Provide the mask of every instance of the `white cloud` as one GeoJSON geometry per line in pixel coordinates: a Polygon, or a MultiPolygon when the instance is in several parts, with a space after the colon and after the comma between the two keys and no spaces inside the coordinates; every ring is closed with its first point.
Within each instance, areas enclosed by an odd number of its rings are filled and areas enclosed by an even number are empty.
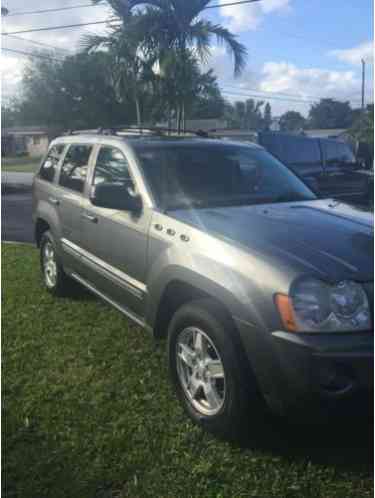
{"type": "Polygon", "coordinates": [[[1,76],[2,96],[5,101],[10,97],[14,96],[17,90],[22,77],[23,63],[18,57],[8,56],[1,55],[0,62],[1,60],[1,76]]]}
{"type": "Polygon", "coordinates": [[[374,45],[370,40],[369,42],[365,42],[355,47],[348,49],[344,49],[332,50],[327,54],[333,56],[342,61],[350,64],[357,65],[361,64],[362,59],[369,63],[373,63],[374,53],[374,45]]]}
{"type": "MultiPolygon", "coordinates": [[[[213,50],[211,59],[208,66],[213,68],[219,79],[219,83],[225,98],[232,101],[253,98],[259,100],[269,100],[274,115],[279,115],[288,110],[296,110],[307,116],[312,102],[318,101],[322,98],[332,98],[340,100],[349,100],[353,107],[358,107],[360,103],[360,91],[361,85],[360,74],[356,69],[344,71],[318,68],[304,68],[286,61],[281,62],[269,61],[257,68],[250,64],[240,78],[234,79],[233,74],[233,66],[230,58],[221,47],[213,50]]],[[[373,82],[369,77],[366,92],[368,99],[372,92],[373,82]]]]}
{"type": "MultiPolygon", "coordinates": [[[[79,28],[35,32],[19,34],[14,37],[2,36],[2,48],[6,48],[26,52],[37,52],[50,49],[46,46],[31,43],[32,41],[56,47],[55,57],[59,57],[73,53],[79,49],[79,43],[83,34],[88,32],[99,34],[105,33],[106,24],[100,24],[79,28]]],[[[53,26],[91,22],[107,19],[111,13],[106,5],[35,15],[7,17],[2,19],[2,28],[3,32],[21,31],[35,28],[53,26]]],[[[4,51],[1,56],[2,74],[2,93],[5,98],[15,95],[19,93],[23,70],[29,59],[27,56],[4,51]]],[[[62,4],[61,0],[50,0],[47,6],[41,4],[40,0],[29,0],[25,4],[25,0],[12,0],[10,8],[11,13],[36,10],[44,8],[53,8],[66,7],[77,4],[76,0],[65,0],[62,4]]]]}
{"type": "Polygon", "coordinates": [[[359,81],[354,71],[335,71],[317,68],[299,68],[295,65],[287,62],[266,62],[263,67],[260,88],[262,91],[283,92],[287,91],[300,96],[327,96],[336,97],[340,95],[352,93],[358,87],[359,81]]]}
{"type": "MultiPolygon", "coordinates": [[[[250,4],[234,5],[220,8],[220,13],[223,17],[228,18],[228,28],[235,32],[254,30],[260,25],[265,15],[277,11],[286,11],[290,9],[290,4],[291,0],[265,0],[258,3],[250,4]]],[[[228,3],[228,0],[220,0],[220,4],[228,3]]]]}

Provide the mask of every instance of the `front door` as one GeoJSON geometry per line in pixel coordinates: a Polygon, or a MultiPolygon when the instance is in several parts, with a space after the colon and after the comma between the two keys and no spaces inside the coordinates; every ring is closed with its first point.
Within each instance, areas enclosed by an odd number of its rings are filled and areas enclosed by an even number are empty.
{"type": "MultiPolygon", "coordinates": [[[[145,283],[148,231],[151,215],[150,209],[144,206],[142,212],[138,214],[93,206],[89,198],[85,198],[82,215],[83,257],[85,278],[96,288],[118,304],[140,317],[144,315],[144,304],[147,291],[145,283]]],[[[102,182],[109,183],[122,183],[136,190],[136,186],[133,179],[128,161],[120,149],[110,146],[101,146],[98,153],[91,181],[91,189],[102,182]]]]}

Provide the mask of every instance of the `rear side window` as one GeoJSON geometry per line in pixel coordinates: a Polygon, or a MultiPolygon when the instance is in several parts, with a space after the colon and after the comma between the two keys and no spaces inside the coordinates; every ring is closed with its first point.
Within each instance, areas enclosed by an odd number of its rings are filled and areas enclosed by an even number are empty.
{"type": "Polygon", "coordinates": [[[320,150],[318,140],[308,138],[296,137],[297,138],[292,137],[290,138],[288,137],[285,141],[284,149],[285,159],[286,163],[291,164],[315,164],[320,162],[321,160],[320,150]]]}
{"type": "Polygon", "coordinates": [[[64,187],[74,191],[82,193],[83,192],[88,170],[89,160],[92,150],[92,146],[84,145],[71,145],[68,150],[61,168],[60,179],[59,184],[64,187]]]}
{"type": "Polygon", "coordinates": [[[39,174],[39,177],[49,182],[52,182],[54,178],[56,169],[57,167],[65,146],[62,144],[56,145],[51,148],[44,162],[41,167],[39,174]]]}
{"type": "Polygon", "coordinates": [[[323,141],[326,157],[326,161],[328,165],[333,165],[341,163],[351,163],[355,162],[355,158],[353,153],[348,145],[344,143],[336,141],[323,141]]]}

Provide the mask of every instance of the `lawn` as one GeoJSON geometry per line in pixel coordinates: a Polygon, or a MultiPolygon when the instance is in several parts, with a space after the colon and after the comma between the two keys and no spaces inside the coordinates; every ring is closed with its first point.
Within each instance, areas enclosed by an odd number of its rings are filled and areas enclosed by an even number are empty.
{"type": "Polygon", "coordinates": [[[69,299],[55,299],[42,289],[37,252],[33,247],[7,245],[2,247],[3,261],[3,327],[2,331],[3,403],[3,493],[9,498],[66,498],[178,498],[182,497],[211,498],[243,497],[276,498],[363,498],[373,496],[372,471],[372,433],[369,424],[328,427],[319,431],[299,429],[275,422],[257,430],[257,437],[245,437],[240,445],[221,441],[192,425],[180,408],[169,384],[164,343],[156,345],[147,333],[132,325],[118,312],[85,292],[69,299]]]}
{"type": "Polygon", "coordinates": [[[2,171],[17,172],[28,172],[35,173],[40,164],[42,158],[34,158],[26,156],[20,157],[5,157],[1,159],[1,167],[2,171]]]}

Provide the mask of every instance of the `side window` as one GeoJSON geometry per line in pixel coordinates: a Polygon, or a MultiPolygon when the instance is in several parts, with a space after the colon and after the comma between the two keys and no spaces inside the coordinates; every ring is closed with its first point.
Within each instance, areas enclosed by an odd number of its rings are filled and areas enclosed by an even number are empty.
{"type": "Polygon", "coordinates": [[[122,183],[135,188],[130,175],[128,162],[123,154],[119,149],[111,147],[102,147],[99,152],[96,163],[93,182],[93,185],[97,185],[101,183],[122,183]]]}
{"type": "Polygon", "coordinates": [[[43,163],[39,172],[39,177],[47,181],[52,182],[54,178],[55,172],[63,151],[65,146],[62,144],[56,145],[51,148],[44,162],[43,163]]]}
{"type": "Polygon", "coordinates": [[[59,184],[64,187],[79,192],[83,192],[88,169],[89,160],[92,150],[92,146],[84,145],[71,145],[68,150],[61,168],[60,179],[59,184]]]}

